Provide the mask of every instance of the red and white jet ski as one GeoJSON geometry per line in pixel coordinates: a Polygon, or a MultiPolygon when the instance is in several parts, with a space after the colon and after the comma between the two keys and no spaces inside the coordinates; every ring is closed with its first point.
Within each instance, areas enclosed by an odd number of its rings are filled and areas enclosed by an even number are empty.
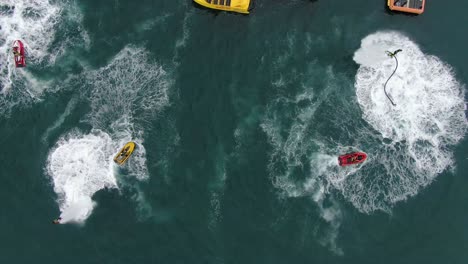
{"type": "Polygon", "coordinates": [[[25,51],[23,43],[19,40],[17,40],[13,42],[12,50],[14,55],[15,64],[17,68],[20,67],[25,67],[26,65],[25,55],[25,51]]]}

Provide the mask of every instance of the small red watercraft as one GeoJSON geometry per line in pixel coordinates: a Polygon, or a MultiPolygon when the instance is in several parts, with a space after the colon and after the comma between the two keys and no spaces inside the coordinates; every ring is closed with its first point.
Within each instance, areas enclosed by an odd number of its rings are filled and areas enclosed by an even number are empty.
{"type": "Polygon", "coordinates": [[[26,66],[25,55],[25,51],[23,43],[19,40],[15,40],[17,41],[14,41],[12,49],[13,51],[15,63],[16,67],[24,67],[26,66]]]}
{"type": "Polygon", "coordinates": [[[367,156],[367,154],[362,152],[352,152],[354,153],[350,153],[342,155],[338,157],[339,165],[341,166],[345,166],[362,163],[363,162],[366,160],[367,156]]]}

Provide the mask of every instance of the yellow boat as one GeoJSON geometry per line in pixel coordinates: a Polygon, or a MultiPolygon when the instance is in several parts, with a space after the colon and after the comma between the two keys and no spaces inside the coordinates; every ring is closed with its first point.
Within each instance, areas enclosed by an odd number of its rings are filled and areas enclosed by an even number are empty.
{"type": "Polygon", "coordinates": [[[240,13],[249,14],[253,0],[193,0],[197,3],[208,8],[220,10],[236,12],[240,13]]]}
{"type": "Polygon", "coordinates": [[[133,142],[129,142],[125,144],[125,145],[114,158],[114,162],[115,162],[119,165],[123,165],[132,154],[135,148],[136,144],[133,142]]]}

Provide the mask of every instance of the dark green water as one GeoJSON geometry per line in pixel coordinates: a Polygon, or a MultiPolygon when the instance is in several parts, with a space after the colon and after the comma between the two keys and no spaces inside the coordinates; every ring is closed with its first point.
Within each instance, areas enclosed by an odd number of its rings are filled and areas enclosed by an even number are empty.
{"type": "MultiPolygon", "coordinates": [[[[417,17],[387,12],[385,1],[258,1],[250,16],[205,10],[190,1],[44,1],[0,2],[2,59],[1,144],[6,151],[1,153],[1,222],[0,263],[466,263],[468,259],[467,161],[466,122],[461,104],[468,77],[466,58],[466,2],[456,0],[446,3],[428,0],[425,13],[417,17]],[[369,35],[376,45],[406,46],[400,58],[402,69],[394,85],[393,95],[397,100],[399,116],[388,115],[378,106],[388,103],[376,94],[368,105],[364,99],[367,94],[355,77],[363,68],[353,58],[361,46],[361,41],[369,35]],[[369,161],[360,168],[346,171],[328,163],[340,154],[351,149],[369,152],[369,161]],[[17,38],[23,39],[30,53],[27,69],[13,69],[8,43],[17,38]],[[111,161],[114,154],[127,140],[135,140],[139,147],[127,166],[118,169],[111,161]],[[418,100],[410,102],[411,90],[402,92],[397,87],[412,87],[423,94],[418,100]],[[61,225],[50,224],[62,212],[65,223],[61,225]],[[388,124],[393,130],[387,135],[382,131],[388,124]],[[94,207],[87,204],[89,197],[95,202],[94,207]],[[86,208],[84,215],[76,208],[86,208]]],[[[390,59],[388,71],[381,75],[372,70],[363,74],[382,81],[392,66],[390,59]]]]}

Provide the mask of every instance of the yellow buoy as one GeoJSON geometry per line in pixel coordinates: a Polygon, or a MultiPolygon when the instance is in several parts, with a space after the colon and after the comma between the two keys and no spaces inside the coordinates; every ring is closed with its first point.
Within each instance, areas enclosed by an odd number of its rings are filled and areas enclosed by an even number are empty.
{"type": "Polygon", "coordinates": [[[114,162],[115,162],[119,165],[123,165],[132,154],[135,148],[136,144],[133,142],[129,142],[125,144],[125,145],[114,158],[114,162]]]}
{"type": "Polygon", "coordinates": [[[252,7],[252,2],[255,0],[193,0],[197,3],[203,6],[213,9],[228,11],[236,12],[240,13],[249,14],[249,11],[252,7]]]}

